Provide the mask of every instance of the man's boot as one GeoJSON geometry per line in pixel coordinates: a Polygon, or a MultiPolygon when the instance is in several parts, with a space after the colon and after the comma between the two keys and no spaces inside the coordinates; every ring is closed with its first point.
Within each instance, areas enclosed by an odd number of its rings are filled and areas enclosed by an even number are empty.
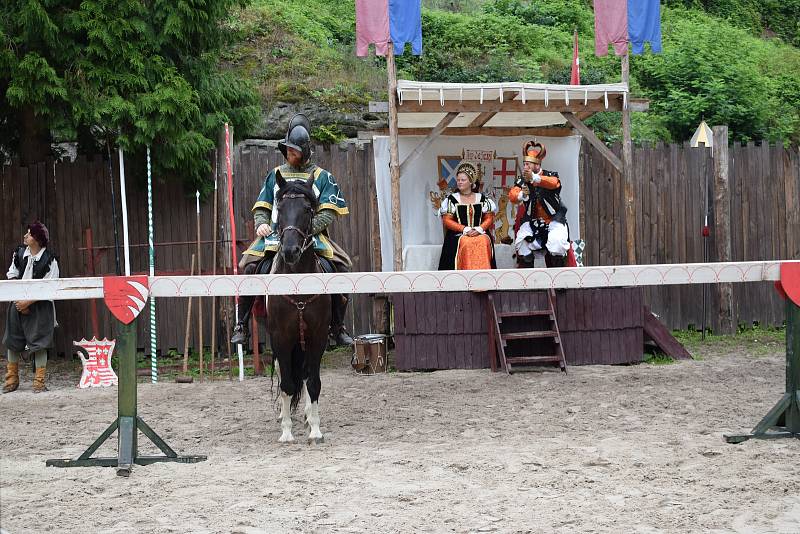
{"type": "Polygon", "coordinates": [[[349,300],[347,296],[334,294],[331,298],[332,309],[330,331],[330,345],[336,346],[352,345],[354,342],[351,336],[344,330],[344,323],[346,315],[346,311],[349,300]]]}
{"type": "Polygon", "coordinates": [[[18,389],[19,385],[19,366],[18,362],[9,362],[7,366],[7,371],[4,385],[3,389],[3,393],[7,393],[12,392],[18,389]]]}
{"type": "Polygon", "coordinates": [[[33,384],[33,392],[38,393],[43,392],[48,390],[45,384],[46,367],[37,367],[35,373],[33,384]]]}
{"type": "Polygon", "coordinates": [[[248,326],[253,305],[256,297],[254,296],[244,296],[240,298],[240,318],[233,330],[233,334],[230,341],[233,344],[238,344],[247,345],[250,335],[248,326]]]}

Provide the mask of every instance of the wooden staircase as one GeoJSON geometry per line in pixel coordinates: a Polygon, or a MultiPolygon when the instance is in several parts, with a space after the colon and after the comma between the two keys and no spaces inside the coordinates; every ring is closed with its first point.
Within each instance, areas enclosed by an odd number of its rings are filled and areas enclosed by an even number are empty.
{"type": "Polygon", "coordinates": [[[566,364],[554,307],[555,297],[554,290],[547,290],[547,309],[498,311],[495,298],[491,292],[487,294],[487,317],[489,325],[489,341],[490,363],[492,371],[496,372],[499,366],[508,373],[544,366],[556,365],[566,373],[566,364]]]}

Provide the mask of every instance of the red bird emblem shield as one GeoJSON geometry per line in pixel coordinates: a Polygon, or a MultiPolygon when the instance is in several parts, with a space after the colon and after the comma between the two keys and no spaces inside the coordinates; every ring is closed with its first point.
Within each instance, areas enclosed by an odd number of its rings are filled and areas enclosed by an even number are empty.
{"type": "Polygon", "coordinates": [[[780,269],[780,281],[776,285],[780,284],[779,292],[799,306],[800,306],[800,263],[792,262],[793,263],[786,262],[781,264],[780,269]]]}
{"type": "Polygon", "coordinates": [[[130,324],[143,310],[149,295],[148,276],[113,276],[104,278],[103,282],[104,288],[104,299],[107,306],[113,315],[124,324],[130,324]]]}

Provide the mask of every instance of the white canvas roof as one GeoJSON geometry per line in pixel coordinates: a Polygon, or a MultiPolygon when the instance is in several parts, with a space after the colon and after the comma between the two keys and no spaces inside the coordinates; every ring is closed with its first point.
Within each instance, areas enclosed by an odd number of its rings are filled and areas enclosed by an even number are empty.
{"type": "Polygon", "coordinates": [[[398,80],[397,95],[399,128],[433,128],[450,112],[459,112],[458,116],[448,126],[452,128],[461,128],[469,126],[483,113],[493,113],[481,126],[492,128],[515,127],[541,127],[563,125],[566,121],[561,112],[585,113],[589,114],[601,111],[619,111],[628,105],[628,88],[626,84],[576,85],[537,84],[513,82],[493,83],[447,83],[398,80]]]}

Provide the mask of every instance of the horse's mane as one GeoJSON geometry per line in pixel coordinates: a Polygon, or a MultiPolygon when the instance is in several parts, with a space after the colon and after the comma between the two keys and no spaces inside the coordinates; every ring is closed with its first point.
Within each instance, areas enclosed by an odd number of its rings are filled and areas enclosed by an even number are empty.
{"type": "Polygon", "coordinates": [[[290,180],[292,181],[287,181],[285,186],[279,189],[277,196],[277,200],[280,201],[285,194],[292,193],[304,195],[309,201],[314,212],[316,212],[319,202],[312,188],[308,186],[306,180],[290,180]]]}

